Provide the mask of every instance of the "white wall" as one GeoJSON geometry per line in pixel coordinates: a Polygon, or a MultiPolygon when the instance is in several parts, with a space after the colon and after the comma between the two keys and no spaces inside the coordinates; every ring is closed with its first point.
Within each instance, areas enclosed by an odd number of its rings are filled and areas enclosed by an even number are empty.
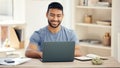
{"type": "Polygon", "coordinates": [[[69,28],[71,28],[71,20],[70,13],[71,15],[70,11],[71,13],[70,9],[70,5],[69,7],[70,3],[70,0],[26,0],[26,20],[27,24],[26,33],[26,38],[29,39],[31,35],[34,31],[39,29],[47,25],[48,23],[46,18],[46,14],[47,8],[49,3],[53,1],[57,1],[63,4],[64,8],[64,12],[65,14],[64,19],[62,23],[63,25],[69,28]]]}
{"type": "MultiPolygon", "coordinates": [[[[119,15],[120,11],[120,7],[119,9],[120,4],[120,0],[112,0],[113,2],[112,16],[112,22],[113,22],[112,26],[113,24],[112,29],[112,56],[116,58],[116,59],[120,58],[120,56],[117,54],[120,54],[119,52],[120,48],[117,47],[120,46],[119,44],[118,46],[118,42],[119,40],[120,41],[119,39],[118,41],[118,32],[119,34],[120,32],[120,13],[119,15]]],[[[120,60],[119,59],[119,61],[120,61],[120,60]]]]}
{"type": "Polygon", "coordinates": [[[118,60],[120,63],[120,52],[119,54],[120,50],[120,33],[119,31],[118,38],[118,60]]]}
{"type": "MultiPolygon", "coordinates": [[[[25,21],[25,0],[0,0],[0,20],[13,20],[20,21],[25,21]]],[[[16,24],[15,21],[14,23],[16,24]]],[[[20,22],[22,23],[24,22],[20,22]]],[[[7,23],[6,22],[6,24],[7,24],[7,23]]]]}
{"type": "Polygon", "coordinates": [[[25,0],[14,0],[13,3],[14,3],[13,6],[13,19],[19,21],[25,21],[25,9],[26,11],[25,7],[26,8],[25,4],[25,0]]]}
{"type": "Polygon", "coordinates": [[[67,27],[68,28],[73,29],[72,14],[72,6],[73,8],[72,4],[72,0],[63,0],[62,3],[63,1],[64,13],[64,20],[62,24],[63,25],[67,27]]]}

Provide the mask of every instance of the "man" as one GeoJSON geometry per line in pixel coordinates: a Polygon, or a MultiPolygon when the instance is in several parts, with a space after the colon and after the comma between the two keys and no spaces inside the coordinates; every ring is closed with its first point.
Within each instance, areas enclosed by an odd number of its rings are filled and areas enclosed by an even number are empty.
{"type": "MultiPolygon", "coordinates": [[[[34,32],[30,39],[30,42],[25,54],[27,57],[34,58],[42,58],[42,52],[41,43],[43,42],[62,41],[60,42],[65,41],[75,41],[76,44],[79,42],[78,41],[75,34],[72,30],[66,28],[60,25],[62,21],[64,15],[63,11],[63,7],[60,3],[56,2],[53,2],[49,4],[48,9],[46,14],[47,20],[48,18],[48,23],[49,25],[39,30],[34,32]]],[[[76,45],[75,46],[75,56],[79,56],[81,55],[80,51],[80,47],[77,45],[76,45]]]]}

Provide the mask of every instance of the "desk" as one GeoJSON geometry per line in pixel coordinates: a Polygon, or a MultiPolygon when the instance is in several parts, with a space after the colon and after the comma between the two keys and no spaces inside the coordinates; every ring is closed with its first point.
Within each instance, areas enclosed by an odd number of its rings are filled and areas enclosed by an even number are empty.
{"type": "Polygon", "coordinates": [[[47,68],[48,67],[53,68],[53,67],[57,68],[60,67],[58,68],[67,67],[89,67],[87,68],[96,67],[105,67],[103,68],[108,67],[116,68],[114,67],[116,67],[120,68],[120,63],[119,63],[113,58],[109,57],[108,60],[104,60],[103,62],[105,62],[101,65],[93,65],[92,66],[91,61],[81,61],[75,60],[72,62],[48,62],[44,63],[40,61],[37,59],[33,59],[23,64],[14,66],[8,66],[0,65],[0,68],[2,67],[3,68],[27,68],[25,67],[30,68],[47,68]]]}

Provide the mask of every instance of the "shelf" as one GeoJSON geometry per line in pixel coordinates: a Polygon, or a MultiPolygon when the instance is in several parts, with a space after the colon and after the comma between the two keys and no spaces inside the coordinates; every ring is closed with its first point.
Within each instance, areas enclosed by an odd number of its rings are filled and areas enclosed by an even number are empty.
{"type": "Polygon", "coordinates": [[[14,18],[12,16],[4,15],[0,15],[0,22],[3,21],[8,20],[12,20],[14,18]]]}
{"type": "Polygon", "coordinates": [[[91,47],[96,48],[109,49],[110,51],[111,47],[105,46],[101,44],[89,44],[91,43],[80,42],[79,45],[82,46],[91,47]]]}
{"type": "MultiPolygon", "coordinates": [[[[106,46],[102,44],[103,40],[104,42],[103,38],[107,32],[110,33],[111,37],[112,35],[112,25],[113,27],[112,23],[113,25],[112,18],[112,8],[114,7],[109,7],[107,6],[108,4],[105,4],[108,3],[108,1],[110,5],[111,4],[110,6],[112,6],[112,2],[112,0],[109,2],[108,0],[103,0],[102,1],[103,3],[99,3],[101,4],[97,3],[101,1],[98,0],[91,1],[87,0],[88,1],[84,0],[86,1],[80,0],[75,0],[73,1],[74,3],[73,20],[75,29],[79,40],[89,39],[93,39],[93,40],[95,39],[100,41],[101,43],[95,43],[87,42],[83,41],[82,43],[81,40],[79,44],[82,48],[83,46],[83,50],[85,54],[92,53],[93,53],[105,56],[110,56],[111,54],[111,47],[114,45],[108,46],[106,46]],[[87,21],[90,22],[92,21],[92,23],[86,23],[87,21]],[[84,6],[84,5],[88,5],[89,6],[84,6]],[[105,2],[104,4],[104,2],[105,1],[105,2]],[[93,17],[90,17],[91,16],[93,17]]],[[[112,40],[112,37],[111,38],[112,40]]],[[[110,43],[111,45],[111,42],[110,43]]]]}
{"type": "Polygon", "coordinates": [[[110,9],[111,10],[113,8],[109,7],[105,7],[93,6],[76,6],[76,8],[80,8],[91,9],[110,9]]]}
{"type": "Polygon", "coordinates": [[[90,24],[80,23],[76,23],[76,25],[83,26],[92,27],[96,27],[107,28],[111,28],[111,26],[108,26],[96,24],[90,24]]]}
{"type": "Polygon", "coordinates": [[[2,20],[4,21],[0,21],[0,25],[25,25],[26,24],[25,21],[21,21],[13,20],[2,20]]]}

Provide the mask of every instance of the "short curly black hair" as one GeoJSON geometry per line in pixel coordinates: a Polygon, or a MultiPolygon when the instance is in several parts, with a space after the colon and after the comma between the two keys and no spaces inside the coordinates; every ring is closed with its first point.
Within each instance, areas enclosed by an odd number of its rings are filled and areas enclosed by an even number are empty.
{"type": "Polygon", "coordinates": [[[51,2],[48,6],[47,13],[49,10],[50,9],[58,9],[62,11],[63,13],[63,6],[58,2],[51,2]]]}

